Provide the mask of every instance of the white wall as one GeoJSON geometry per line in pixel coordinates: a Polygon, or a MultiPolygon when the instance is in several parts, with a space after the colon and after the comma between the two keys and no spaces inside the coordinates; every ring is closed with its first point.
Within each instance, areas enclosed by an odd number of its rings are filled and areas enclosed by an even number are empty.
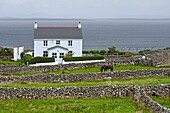
{"type": "Polygon", "coordinates": [[[21,56],[20,56],[23,51],[24,53],[24,47],[22,46],[20,47],[14,47],[14,61],[16,61],[21,60],[21,56]]]}
{"type": "MultiPolygon", "coordinates": [[[[55,39],[48,39],[48,46],[46,47],[43,46],[43,40],[39,39],[34,39],[34,54],[35,58],[37,56],[43,56],[43,51],[47,51],[48,48],[56,46],[56,40],[59,40],[60,40],[60,46],[70,49],[68,50],[73,52],[73,57],[83,56],[82,55],[82,39],[67,39],[67,40],[65,39],[59,39],[53,40],[55,39]],[[72,47],[69,47],[68,44],[68,40],[73,40],[72,41],[72,45],[73,43],[72,47]]],[[[50,53],[49,56],[50,57],[51,57],[50,53]]]]}

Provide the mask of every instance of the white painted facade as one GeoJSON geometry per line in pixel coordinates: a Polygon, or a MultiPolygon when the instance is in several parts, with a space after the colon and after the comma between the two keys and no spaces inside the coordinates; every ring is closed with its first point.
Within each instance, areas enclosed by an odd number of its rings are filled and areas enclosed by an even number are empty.
{"type": "Polygon", "coordinates": [[[69,26],[64,27],[60,26],[59,27],[53,26],[55,27],[49,26],[38,26],[38,24],[36,21],[34,25],[35,32],[34,37],[34,57],[40,56],[49,57],[54,57],[55,59],[58,63],[62,63],[62,60],[64,56],[70,52],[72,53],[72,57],[81,57],[82,55],[82,35],[80,35],[81,31],[81,23],[79,22],[78,26],[69,26]],[[35,35],[39,29],[43,31],[44,32],[38,32],[38,37],[39,38],[35,38],[37,35],[35,37],[35,35]],[[66,38],[68,37],[72,37],[74,39],[66,38]],[[40,28],[45,28],[45,30],[44,30],[40,28]],[[59,38],[57,38],[55,40],[55,36],[59,38]],[[52,37],[52,38],[50,37],[51,35],[52,37]],[[62,32],[61,30],[62,28],[62,32]],[[69,29],[69,33],[68,31],[69,29]],[[71,35],[68,35],[69,34],[71,35]]]}
{"type": "Polygon", "coordinates": [[[64,53],[64,57],[69,51],[72,51],[73,57],[78,57],[82,56],[82,39],[34,39],[34,54],[35,58],[37,56],[43,56],[43,51],[47,51],[48,53],[48,57],[52,57],[52,54],[55,53],[57,54],[56,61],[58,61],[58,63],[62,63],[62,58],[60,58],[60,53],[64,53]],[[57,47],[53,49],[47,50],[50,48],[55,46],[59,46],[69,49],[68,50],[58,47],[57,47]],[[72,41],[72,46],[68,46],[68,41],[72,41]],[[44,46],[44,41],[46,40],[47,42],[47,46],[44,46]],[[57,45],[56,42],[56,41],[60,41],[60,45],[57,45]]]}
{"type": "Polygon", "coordinates": [[[21,53],[24,52],[24,46],[17,46],[19,47],[14,47],[14,61],[22,60],[21,59],[21,53]]]}

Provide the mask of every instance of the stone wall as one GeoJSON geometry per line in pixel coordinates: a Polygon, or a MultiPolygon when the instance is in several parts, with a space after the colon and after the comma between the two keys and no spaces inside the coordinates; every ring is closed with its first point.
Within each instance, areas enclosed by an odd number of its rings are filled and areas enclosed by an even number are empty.
{"type": "Polygon", "coordinates": [[[25,76],[0,76],[0,83],[19,82],[23,81],[34,82],[54,82],[52,83],[61,82],[68,82],[85,81],[92,81],[100,79],[110,79],[127,78],[145,77],[148,76],[152,77],[155,76],[170,76],[170,69],[156,69],[154,70],[144,70],[126,71],[118,71],[108,72],[88,73],[84,73],[66,74],[57,74],[59,75],[51,74],[41,74],[25,76]]]}
{"type": "Polygon", "coordinates": [[[146,95],[148,94],[152,94],[152,96],[170,96],[170,85],[159,85],[157,86],[145,86],[141,87],[137,86],[134,86],[135,93],[134,96],[134,100],[135,100],[139,99],[142,103],[146,103],[144,104],[146,105],[155,113],[170,113],[170,109],[168,109],[165,107],[164,107],[157,102],[153,101],[149,96],[146,95]]]}
{"type": "Polygon", "coordinates": [[[13,56],[0,56],[0,59],[7,60],[11,60],[13,56]]]}
{"type": "MultiPolygon", "coordinates": [[[[132,96],[135,102],[138,99],[143,103],[146,105],[156,113],[170,113],[170,109],[168,109],[162,106],[158,103],[154,101],[149,97],[146,95],[147,91],[145,92],[144,88],[140,87],[136,85],[122,86],[115,85],[111,85],[107,86],[108,85],[102,85],[104,86],[85,87],[68,87],[52,88],[54,87],[46,88],[0,88],[0,99],[11,99],[16,98],[35,99],[41,99],[53,97],[54,98],[87,98],[106,97],[125,97],[132,96]]],[[[170,90],[170,85],[164,85],[162,91],[166,92],[167,89],[170,90]]],[[[149,88],[152,88],[150,87],[144,87],[149,91],[153,90],[149,88]]],[[[159,85],[158,87],[152,86],[158,89],[155,89],[155,91],[159,91],[159,85]]]]}
{"type": "Polygon", "coordinates": [[[170,50],[157,50],[155,51],[149,51],[145,52],[145,56],[148,58],[145,60],[147,64],[147,62],[152,62],[152,64],[150,65],[155,66],[170,66],[170,50]]]}
{"type": "Polygon", "coordinates": [[[134,86],[121,86],[113,85],[111,86],[103,86],[85,87],[69,87],[51,88],[53,87],[47,88],[0,88],[0,99],[7,99],[18,98],[35,99],[42,99],[50,97],[61,98],[65,97],[72,98],[83,98],[90,97],[88,98],[103,97],[111,97],[115,96],[119,97],[123,97],[127,96],[128,89],[134,86]]]}
{"type": "Polygon", "coordinates": [[[106,64],[119,65],[132,65],[139,64],[139,58],[142,56],[105,56],[106,64]]]}
{"type": "Polygon", "coordinates": [[[44,66],[34,66],[30,67],[32,66],[28,67],[23,66],[19,67],[15,66],[10,66],[6,65],[2,66],[2,69],[0,65],[0,74],[7,73],[12,73],[27,72],[36,72],[51,71],[55,71],[64,69],[68,68],[66,69],[76,69],[80,68],[95,67],[100,67],[104,65],[106,63],[104,62],[99,62],[97,63],[85,63],[73,64],[75,63],[69,64],[58,65],[44,66]]]}

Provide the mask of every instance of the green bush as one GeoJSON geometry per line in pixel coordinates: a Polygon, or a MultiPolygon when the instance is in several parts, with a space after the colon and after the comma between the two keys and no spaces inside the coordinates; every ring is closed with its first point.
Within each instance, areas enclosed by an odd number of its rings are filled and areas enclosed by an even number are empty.
{"type": "Polygon", "coordinates": [[[28,61],[30,65],[31,64],[40,63],[50,62],[54,62],[55,60],[55,58],[51,57],[36,57],[32,58],[31,55],[27,54],[23,57],[23,61],[26,65],[28,61]]]}
{"type": "Polygon", "coordinates": [[[142,50],[138,52],[140,55],[144,55],[144,52],[149,51],[153,51],[150,49],[145,49],[147,50],[142,50]]]}
{"type": "Polygon", "coordinates": [[[109,48],[108,53],[114,54],[116,49],[116,47],[114,46],[108,48],[108,50],[109,48]]]}
{"type": "Polygon", "coordinates": [[[55,62],[55,58],[53,57],[46,57],[46,62],[55,62]]]}
{"type": "Polygon", "coordinates": [[[167,47],[162,50],[169,50],[170,48],[170,47],[167,47]]]}
{"type": "Polygon", "coordinates": [[[34,57],[36,58],[32,58],[30,64],[40,63],[53,62],[56,60],[52,57],[46,57],[48,58],[44,57],[34,57]]]}
{"type": "Polygon", "coordinates": [[[90,50],[90,53],[95,54],[99,54],[99,51],[97,50],[90,50]]]}
{"type": "Polygon", "coordinates": [[[91,52],[89,51],[82,51],[83,54],[87,54],[91,52]]]}
{"type": "Polygon", "coordinates": [[[101,50],[100,53],[102,55],[104,55],[108,52],[105,50],[101,50]]]}
{"type": "Polygon", "coordinates": [[[67,61],[65,62],[70,61],[80,61],[93,60],[101,60],[105,58],[102,56],[87,56],[85,57],[64,57],[63,60],[67,61]]]}
{"type": "Polygon", "coordinates": [[[31,59],[32,59],[31,55],[27,54],[23,57],[23,61],[26,65],[27,62],[31,63],[31,59]]]}

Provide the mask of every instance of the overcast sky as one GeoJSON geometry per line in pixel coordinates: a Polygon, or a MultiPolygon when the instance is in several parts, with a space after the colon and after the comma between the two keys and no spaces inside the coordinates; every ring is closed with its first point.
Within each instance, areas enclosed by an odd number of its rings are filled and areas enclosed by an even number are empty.
{"type": "Polygon", "coordinates": [[[41,18],[45,17],[46,18],[170,18],[170,0],[0,0],[0,17],[24,17],[37,18],[37,17],[41,18]]]}

